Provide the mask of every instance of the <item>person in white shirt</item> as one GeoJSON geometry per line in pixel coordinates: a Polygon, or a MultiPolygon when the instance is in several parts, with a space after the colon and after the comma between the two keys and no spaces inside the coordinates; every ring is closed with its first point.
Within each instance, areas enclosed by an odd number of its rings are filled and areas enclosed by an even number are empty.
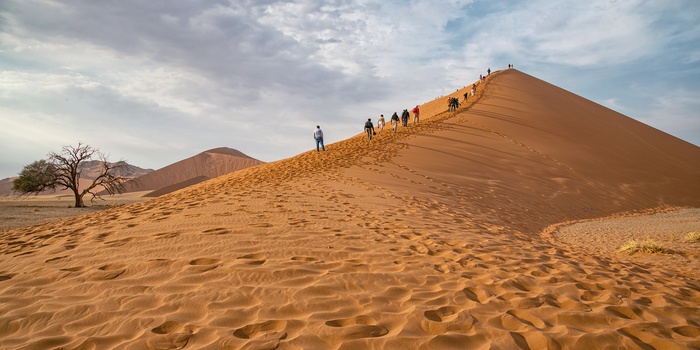
{"type": "Polygon", "coordinates": [[[319,153],[319,144],[322,149],[325,152],[325,148],[323,138],[323,131],[321,130],[319,125],[318,124],[316,128],[314,131],[313,135],[316,142],[317,153],[318,151],[319,153]]]}

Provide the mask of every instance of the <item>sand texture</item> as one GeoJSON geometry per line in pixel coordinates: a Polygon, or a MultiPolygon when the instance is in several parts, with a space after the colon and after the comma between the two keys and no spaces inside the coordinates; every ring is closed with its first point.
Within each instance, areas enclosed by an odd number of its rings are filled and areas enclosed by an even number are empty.
{"type": "MultiPolygon", "coordinates": [[[[439,113],[447,108],[442,98],[422,106],[422,121],[394,133],[387,128],[370,143],[361,135],[326,146],[327,152],[310,151],[291,158],[248,168],[158,198],[56,221],[2,232],[0,250],[0,349],[677,349],[700,349],[700,285],[698,272],[663,258],[621,257],[612,251],[588,249],[581,238],[564,239],[564,231],[612,214],[700,207],[700,149],[514,69],[491,74],[473,97],[455,113],[439,113]]],[[[586,236],[586,227],[565,237],[586,236]]],[[[687,245],[688,256],[698,246],[687,245]]]]}

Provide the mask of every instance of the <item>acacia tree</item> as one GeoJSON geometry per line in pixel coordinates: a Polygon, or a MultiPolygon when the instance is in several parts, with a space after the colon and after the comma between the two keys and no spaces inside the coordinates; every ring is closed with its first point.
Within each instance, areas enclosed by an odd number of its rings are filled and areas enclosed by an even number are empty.
{"type": "Polygon", "coordinates": [[[69,146],[64,146],[61,153],[52,152],[48,154],[48,160],[42,160],[36,161],[24,167],[18,178],[13,181],[13,190],[26,195],[39,193],[47,190],[66,189],[71,189],[75,197],[75,208],[85,207],[83,197],[88,193],[92,195],[91,201],[97,198],[102,198],[95,192],[104,189],[111,195],[125,192],[124,182],[129,178],[120,175],[116,170],[125,165],[125,162],[109,163],[107,156],[95,148],[79,143],[77,147],[69,146]],[[91,184],[81,189],[80,187],[81,165],[84,161],[93,160],[93,157],[100,161],[100,171],[91,184]]]}

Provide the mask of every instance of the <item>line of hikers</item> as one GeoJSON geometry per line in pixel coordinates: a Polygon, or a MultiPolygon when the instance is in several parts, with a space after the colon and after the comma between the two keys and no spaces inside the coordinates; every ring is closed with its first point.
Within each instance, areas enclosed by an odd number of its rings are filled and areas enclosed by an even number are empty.
{"type": "MultiPolygon", "coordinates": [[[[456,111],[459,107],[460,101],[459,103],[459,98],[455,97],[448,97],[448,111],[456,111]]],[[[465,99],[466,101],[466,96],[465,99]]]]}
{"type": "MultiPolygon", "coordinates": [[[[405,127],[407,127],[410,114],[408,109],[404,109],[400,117],[395,111],[390,119],[393,131],[397,132],[399,122],[405,127]]],[[[367,135],[367,140],[371,141],[373,137],[377,132],[371,118],[368,118],[364,125],[364,130],[367,135]]],[[[316,141],[316,146],[318,152],[321,149],[325,150],[323,142],[323,133],[318,125],[317,128],[314,132],[314,138],[316,141]]],[[[456,111],[460,105],[459,97],[452,97],[448,96],[448,111],[456,111]]],[[[419,122],[420,114],[419,106],[417,104],[411,111],[413,114],[413,123],[415,124],[419,122]]],[[[464,93],[464,102],[467,102],[469,96],[475,96],[477,87],[476,83],[473,83],[471,90],[464,93]]],[[[384,116],[381,114],[377,122],[377,127],[379,132],[382,132],[386,123],[384,116]]],[[[484,82],[486,77],[480,74],[479,78],[479,82],[484,82]]],[[[487,68],[487,75],[491,75],[491,69],[487,68]]],[[[513,70],[513,65],[509,63],[508,68],[513,70]]]]}
{"type": "MultiPolygon", "coordinates": [[[[401,118],[395,111],[390,119],[392,126],[393,131],[397,133],[398,126],[400,122],[404,127],[408,127],[408,122],[410,114],[407,108],[402,111],[401,118]]],[[[377,135],[373,125],[371,118],[368,118],[364,126],[364,130],[367,135],[368,142],[372,140],[373,135],[377,135]]],[[[416,124],[419,122],[420,116],[420,110],[417,104],[411,111],[413,114],[413,123],[416,124]]],[[[377,127],[379,132],[382,132],[386,123],[383,114],[381,114],[377,122],[377,127]]]]}
{"type": "MultiPolygon", "coordinates": [[[[373,136],[377,134],[371,119],[369,117],[364,126],[364,130],[367,135],[367,140],[371,141],[373,136]]],[[[448,96],[448,111],[456,111],[460,105],[459,97],[452,97],[448,96]]],[[[395,111],[390,120],[394,132],[396,132],[399,124],[399,116],[395,111]]],[[[464,102],[467,102],[469,96],[475,96],[477,87],[476,83],[472,83],[471,91],[464,92],[464,102]]],[[[410,115],[407,109],[404,109],[400,118],[401,123],[405,127],[407,126],[409,117],[410,115]]],[[[382,113],[377,122],[377,127],[380,133],[382,132],[385,125],[385,119],[382,113]]],[[[414,116],[413,123],[419,123],[419,107],[418,105],[410,111],[412,112],[414,116]]],[[[485,76],[480,75],[479,79],[480,83],[485,81],[485,76]]],[[[487,75],[491,75],[491,69],[487,68],[487,75]]],[[[512,65],[508,65],[512,70],[512,65]]]]}

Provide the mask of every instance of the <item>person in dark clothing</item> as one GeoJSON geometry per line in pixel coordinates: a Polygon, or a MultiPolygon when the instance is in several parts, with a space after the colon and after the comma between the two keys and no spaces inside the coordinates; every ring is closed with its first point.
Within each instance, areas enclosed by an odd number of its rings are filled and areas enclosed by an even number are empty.
{"type": "Polygon", "coordinates": [[[408,120],[410,115],[407,109],[405,109],[403,110],[401,118],[402,124],[405,128],[407,126],[408,120]]]}
{"type": "Polygon", "coordinates": [[[374,131],[374,126],[371,120],[371,118],[368,118],[367,122],[365,124],[364,129],[368,136],[368,141],[371,141],[374,131]]]}
{"type": "Polygon", "coordinates": [[[393,127],[393,131],[396,132],[398,127],[399,121],[399,117],[396,112],[392,115],[391,119],[392,127],[393,127]]]}

